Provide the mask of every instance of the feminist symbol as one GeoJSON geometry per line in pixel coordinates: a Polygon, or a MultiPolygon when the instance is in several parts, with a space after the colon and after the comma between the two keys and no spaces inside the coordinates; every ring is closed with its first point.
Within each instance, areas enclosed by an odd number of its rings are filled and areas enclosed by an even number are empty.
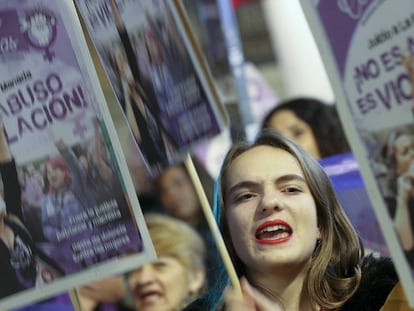
{"type": "Polygon", "coordinates": [[[363,13],[364,7],[368,2],[368,0],[337,0],[338,5],[339,9],[353,19],[359,19],[363,13]]]}
{"type": "Polygon", "coordinates": [[[40,10],[33,10],[35,11],[30,11],[26,14],[26,18],[22,20],[21,25],[21,32],[24,33],[27,40],[30,45],[36,49],[45,51],[44,58],[50,62],[54,59],[55,53],[49,49],[56,38],[56,18],[47,12],[40,10]]]}

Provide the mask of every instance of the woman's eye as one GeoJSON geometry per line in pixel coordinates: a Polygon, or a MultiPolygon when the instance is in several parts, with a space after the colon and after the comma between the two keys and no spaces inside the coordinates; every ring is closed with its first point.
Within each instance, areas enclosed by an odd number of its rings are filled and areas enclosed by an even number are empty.
{"type": "Polygon", "coordinates": [[[297,138],[301,137],[304,133],[305,131],[302,129],[295,129],[294,133],[293,131],[293,135],[296,139],[297,138]]]}
{"type": "Polygon", "coordinates": [[[288,186],[290,187],[286,187],[283,189],[282,190],[283,193],[292,194],[299,193],[303,191],[298,187],[294,186],[288,186]]]}
{"type": "Polygon", "coordinates": [[[246,193],[239,195],[235,197],[235,202],[239,203],[242,202],[243,202],[250,199],[254,196],[252,193],[246,193]]]}
{"type": "Polygon", "coordinates": [[[166,267],[167,265],[167,263],[163,261],[157,261],[153,263],[153,266],[158,269],[162,269],[166,267]]]}

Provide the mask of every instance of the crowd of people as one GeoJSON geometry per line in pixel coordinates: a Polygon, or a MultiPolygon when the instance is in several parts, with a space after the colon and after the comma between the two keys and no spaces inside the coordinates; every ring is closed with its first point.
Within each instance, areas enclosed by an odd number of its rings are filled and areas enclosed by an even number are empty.
{"type": "MultiPolygon", "coordinates": [[[[120,39],[119,46],[110,51],[108,58],[118,84],[118,94],[132,133],[149,168],[155,172],[147,199],[141,201],[147,227],[157,258],[123,274],[116,275],[76,288],[76,294],[82,311],[225,311],[381,311],[394,310],[396,293],[400,294],[401,284],[392,260],[366,250],[357,231],[341,205],[331,180],[319,160],[351,151],[334,103],[329,104],[315,98],[301,97],[278,103],[263,119],[259,133],[253,142],[236,141],[225,155],[217,182],[205,177],[204,190],[210,195],[216,220],[241,286],[241,292],[232,283],[220,257],[192,178],[184,162],[167,165],[178,144],[160,118],[160,102],[167,102],[175,66],[189,66],[186,52],[173,30],[172,17],[168,15],[163,30],[148,14],[145,31],[129,36],[121,19],[115,0],[109,0],[110,6],[120,39]]],[[[38,257],[60,274],[71,272],[65,264],[56,260],[35,242],[56,243],[62,230],[72,225],[70,217],[114,198],[123,206],[124,192],[110,160],[98,124],[94,121],[94,140],[83,145],[69,147],[62,139],[55,142],[57,155],[17,168],[3,132],[0,128],[0,171],[3,185],[0,205],[0,299],[35,286],[38,281],[38,257]]],[[[384,195],[393,224],[408,262],[414,267],[414,145],[411,128],[388,131],[377,166],[378,174],[386,174],[388,193],[384,195]]],[[[73,310],[72,298],[64,294],[14,311],[73,310]]],[[[410,310],[403,294],[397,310],[410,310]]],[[[80,261],[83,269],[103,258],[91,258],[92,262],[80,261]]],[[[66,245],[61,244],[59,251],[64,255],[66,245]]],[[[193,68],[180,68],[184,72],[193,68]]]]}
{"type": "MultiPolygon", "coordinates": [[[[215,194],[217,222],[240,280],[242,295],[230,286],[229,278],[219,258],[190,176],[184,164],[180,163],[165,168],[154,180],[153,194],[159,197],[154,209],[145,210],[146,222],[158,259],[123,275],[119,275],[79,288],[78,292],[84,311],[106,310],[262,310],[378,310],[394,296],[390,293],[400,290],[400,284],[391,259],[373,254],[366,255],[361,240],[340,205],[330,179],[318,162],[321,158],[350,151],[345,136],[332,140],[322,131],[318,132],[319,118],[329,112],[333,126],[340,124],[335,117],[334,108],[314,99],[301,98],[278,105],[263,121],[262,129],[253,143],[237,142],[229,150],[223,163],[215,194]],[[306,117],[300,113],[304,108],[310,108],[306,117]]],[[[395,135],[387,146],[387,156],[394,164],[396,178],[409,178],[412,141],[402,135],[395,135]],[[400,149],[408,150],[403,156],[400,149]],[[399,139],[406,143],[403,148],[399,139]]],[[[400,214],[408,209],[398,205],[395,209],[395,223],[412,219],[400,214]]],[[[413,242],[407,233],[396,229],[408,251],[413,242]]]]}

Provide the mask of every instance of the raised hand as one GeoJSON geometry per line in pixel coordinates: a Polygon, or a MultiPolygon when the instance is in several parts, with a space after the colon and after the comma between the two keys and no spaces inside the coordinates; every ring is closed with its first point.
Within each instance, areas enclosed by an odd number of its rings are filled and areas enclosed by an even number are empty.
{"type": "Polygon", "coordinates": [[[226,289],[224,297],[227,306],[227,310],[232,311],[281,311],[284,309],[276,302],[271,300],[256,289],[251,286],[245,278],[241,279],[242,296],[232,288],[230,287],[226,289]]]}

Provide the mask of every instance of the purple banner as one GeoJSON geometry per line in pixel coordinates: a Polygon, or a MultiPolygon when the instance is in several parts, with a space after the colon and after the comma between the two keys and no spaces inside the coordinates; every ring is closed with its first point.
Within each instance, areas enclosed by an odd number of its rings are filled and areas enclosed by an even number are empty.
{"type": "Polygon", "coordinates": [[[212,93],[212,85],[208,82],[207,73],[200,64],[201,60],[194,50],[175,6],[172,1],[154,1],[144,0],[124,1],[106,0],[88,1],[77,1],[77,5],[100,56],[102,63],[140,150],[150,169],[157,172],[163,165],[177,161],[177,158],[198,142],[217,135],[221,130],[223,123],[222,117],[218,114],[217,102],[212,93]]]}
{"type": "Polygon", "coordinates": [[[25,41],[24,35],[20,30],[20,25],[18,17],[16,10],[8,9],[0,12],[0,55],[13,53],[17,51],[24,51],[28,49],[28,45],[26,39],[25,41]]]}
{"type": "Polygon", "coordinates": [[[0,172],[1,176],[0,217],[1,236],[0,243],[0,309],[2,310],[56,293],[64,291],[106,275],[129,269],[132,264],[122,265],[122,258],[136,258],[135,264],[148,261],[155,256],[147,250],[148,238],[142,235],[145,225],[138,230],[137,222],[142,224],[144,220],[137,220],[136,213],[139,207],[132,184],[125,179],[125,164],[120,163],[118,146],[109,117],[101,107],[105,102],[93,67],[73,4],[69,1],[40,0],[0,1],[0,30],[2,53],[0,57],[0,172]],[[104,272],[96,273],[102,267],[107,267],[104,272]]]}
{"type": "MultiPolygon", "coordinates": [[[[414,290],[414,189],[411,181],[414,175],[414,118],[413,113],[414,101],[413,97],[414,85],[414,2],[409,0],[324,0],[314,1],[300,0],[318,44],[334,89],[341,119],[360,169],[364,178],[364,182],[390,253],[394,261],[411,306],[414,306],[414,299],[411,294],[414,290]]],[[[365,225],[370,225],[372,218],[363,220],[365,225]]],[[[352,221],[358,224],[357,218],[352,221]]]]}

